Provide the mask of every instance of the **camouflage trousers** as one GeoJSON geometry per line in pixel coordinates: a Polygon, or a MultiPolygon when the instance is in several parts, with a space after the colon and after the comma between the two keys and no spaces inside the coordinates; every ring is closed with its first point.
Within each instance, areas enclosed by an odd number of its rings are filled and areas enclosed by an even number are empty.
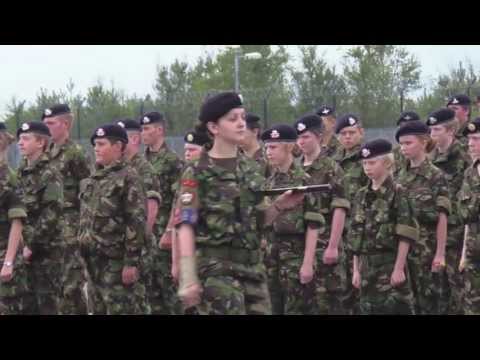
{"type": "Polygon", "coordinates": [[[66,211],[64,214],[64,220],[65,224],[62,233],[63,238],[66,243],[66,247],[63,261],[64,265],[62,281],[63,287],[62,298],[60,304],[60,314],[87,314],[86,301],[85,295],[82,289],[87,281],[85,276],[86,266],[84,261],[80,254],[79,246],[77,236],[77,232],[79,219],[79,215],[77,211],[66,211]]]}
{"type": "Polygon", "coordinates": [[[122,281],[122,273],[124,265],[123,259],[113,259],[97,254],[89,254],[85,259],[89,275],[91,280],[89,286],[89,307],[95,315],[119,315],[144,314],[147,307],[144,301],[140,301],[139,293],[145,294],[145,287],[140,280],[131,285],[124,285],[122,281]]]}
{"type": "Polygon", "coordinates": [[[443,286],[449,291],[446,292],[447,308],[446,313],[453,315],[461,315],[463,314],[465,286],[465,278],[464,273],[460,273],[459,269],[458,269],[461,257],[462,248],[455,248],[447,247],[446,252],[446,275],[448,283],[443,286]]]}
{"type": "Polygon", "coordinates": [[[412,287],[415,298],[415,312],[419,315],[437,315],[442,313],[442,294],[445,290],[445,284],[446,274],[444,269],[438,273],[433,273],[431,270],[433,256],[414,254],[410,253],[408,259],[408,267],[411,279],[412,287]]]}
{"type": "Polygon", "coordinates": [[[316,265],[314,281],[315,283],[316,313],[320,315],[337,315],[344,314],[344,311],[342,301],[342,297],[344,294],[344,286],[346,279],[346,270],[343,265],[344,261],[344,256],[340,253],[338,263],[333,265],[328,265],[323,263],[324,248],[318,248],[316,252],[316,265]]]}
{"type": "Polygon", "coordinates": [[[172,262],[170,250],[163,250],[156,246],[153,248],[152,273],[151,271],[152,281],[149,297],[151,305],[152,314],[163,315],[179,315],[183,314],[183,308],[180,300],[177,295],[177,288],[171,275],[171,266],[172,262]]]}
{"type": "Polygon", "coordinates": [[[26,302],[25,311],[29,314],[54,315],[59,314],[59,307],[62,296],[62,279],[64,247],[53,247],[46,249],[39,246],[32,246],[32,256],[29,263],[26,263],[26,268],[29,291],[26,302]]]}
{"type": "Polygon", "coordinates": [[[480,261],[477,260],[475,261],[468,259],[467,264],[465,271],[465,288],[464,307],[464,311],[465,315],[480,315],[480,261]]]}
{"type": "Polygon", "coordinates": [[[13,271],[13,278],[7,282],[0,282],[0,315],[17,315],[25,313],[25,305],[26,297],[29,291],[28,286],[28,282],[26,269],[22,259],[21,255],[17,255],[13,271]]]}
{"type": "Polygon", "coordinates": [[[409,278],[408,269],[405,270],[406,280],[401,286],[393,287],[390,283],[396,257],[396,253],[379,253],[379,254],[360,255],[361,271],[361,285],[359,301],[360,312],[362,315],[377,314],[384,314],[392,315],[396,314],[411,315],[415,314],[414,306],[415,301],[409,278]]]}
{"type": "Polygon", "coordinates": [[[273,315],[295,314],[299,315],[304,314],[308,314],[312,315],[317,313],[315,277],[309,284],[302,284],[300,281],[300,270],[303,262],[304,242],[304,235],[299,236],[293,235],[288,236],[276,235],[274,241],[268,246],[265,260],[268,282],[268,288],[270,293],[272,306],[272,311],[273,315]]]}
{"type": "Polygon", "coordinates": [[[218,249],[204,249],[197,249],[198,269],[199,278],[203,288],[203,292],[201,302],[196,308],[198,315],[271,315],[271,304],[268,289],[266,273],[264,264],[260,260],[260,256],[258,250],[256,261],[249,262],[245,261],[239,262],[231,260],[226,254],[228,250],[223,251],[218,249]]]}

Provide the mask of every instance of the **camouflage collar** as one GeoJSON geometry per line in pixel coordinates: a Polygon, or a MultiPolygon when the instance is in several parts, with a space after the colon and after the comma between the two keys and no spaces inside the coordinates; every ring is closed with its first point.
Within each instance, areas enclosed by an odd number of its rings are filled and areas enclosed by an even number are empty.
{"type": "Polygon", "coordinates": [[[460,142],[458,140],[454,139],[454,140],[451,144],[447,149],[448,150],[444,153],[440,153],[437,148],[434,149],[431,154],[431,159],[435,162],[448,162],[451,158],[457,156],[458,154],[459,156],[462,151],[462,146],[460,142]]]}
{"type": "Polygon", "coordinates": [[[35,169],[44,167],[49,161],[49,158],[47,153],[45,152],[43,152],[38,159],[35,160],[32,164],[28,165],[28,163],[25,159],[25,167],[20,171],[27,172],[31,172],[35,169]]]}
{"type": "Polygon", "coordinates": [[[47,152],[50,157],[53,158],[57,157],[60,154],[64,151],[71,145],[73,144],[73,143],[70,138],[68,138],[65,143],[59,146],[58,147],[55,143],[51,142],[46,152],[47,152]]]}
{"type": "Polygon", "coordinates": [[[360,159],[360,155],[359,157],[360,152],[361,144],[358,144],[351,149],[347,151],[343,146],[341,147],[340,156],[341,161],[352,160],[352,161],[356,161],[360,159]]]}
{"type": "Polygon", "coordinates": [[[166,142],[164,141],[162,145],[158,151],[154,151],[148,146],[145,151],[146,151],[147,154],[160,154],[169,151],[169,148],[166,142]]]}
{"type": "Polygon", "coordinates": [[[466,128],[468,125],[469,121],[467,121],[461,126],[460,126],[455,135],[455,136],[457,139],[461,139],[465,137],[464,136],[463,133],[466,128]]]}
{"type": "Polygon", "coordinates": [[[433,176],[433,172],[432,170],[434,166],[431,161],[427,158],[426,158],[424,162],[418,167],[414,168],[411,168],[411,166],[410,162],[408,162],[406,168],[409,173],[413,173],[424,177],[427,179],[431,179],[433,176]]]}
{"type": "Polygon", "coordinates": [[[107,166],[97,165],[95,165],[95,170],[93,175],[91,175],[95,178],[99,178],[103,177],[112,172],[117,171],[125,167],[125,162],[122,160],[118,160],[116,161],[115,161],[111,164],[107,166]]]}
{"type": "Polygon", "coordinates": [[[368,190],[373,192],[378,192],[382,194],[382,195],[386,193],[391,193],[393,188],[394,188],[394,183],[393,178],[392,176],[388,176],[384,181],[378,190],[374,191],[372,188],[372,180],[369,180],[368,185],[368,190]]]}

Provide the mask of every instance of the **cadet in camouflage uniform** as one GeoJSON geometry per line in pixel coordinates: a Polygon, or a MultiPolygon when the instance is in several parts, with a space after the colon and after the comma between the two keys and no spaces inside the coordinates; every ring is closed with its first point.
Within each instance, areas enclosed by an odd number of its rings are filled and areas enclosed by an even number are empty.
{"type": "Polygon", "coordinates": [[[354,253],[353,285],[360,290],[360,299],[359,303],[361,314],[414,314],[414,298],[408,274],[407,257],[411,244],[418,241],[419,231],[411,212],[407,198],[401,189],[397,187],[392,178],[393,158],[391,142],[381,139],[377,139],[369,142],[362,146],[361,153],[364,171],[370,179],[368,185],[360,189],[353,202],[352,217],[349,234],[350,239],[354,253]]]}
{"type": "Polygon", "coordinates": [[[320,107],[317,111],[317,115],[321,117],[324,130],[323,131],[322,143],[321,145],[322,151],[322,155],[330,157],[334,157],[341,147],[341,145],[335,135],[335,126],[336,122],[335,113],[335,108],[325,105],[320,107]]]}
{"type": "MultiPolygon", "coordinates": [[[[272,303],[273,315],[294,314],[318,314],[316,303],[314,275],[315,253],[319,230],[324,231],[325,227],[325,220],[320,213],[319,198],[307,193],[303,202],[288,212],[278,216],[272,225],[272,243],[268,245],[267,255],[265,260],[272,303]]],[[[292,151],[297,137],[295,129],[287,125],[277,125],[263,133],[261,138],[265,144],[267,158],[273,174],[267,179],[265,186],[268,189],[308,185],[311,177],[298,165],[294,163],[292,151]]]]}
{"type": "Polygon", "coordinates": [[[180,177],[182,166],[182,162],[174,152],[170,151],[165,142],[166,128],[166,123],[162,114],[155,112],[151,112],[146,114],[139,120],[142,127],[142,137],[143,141],[146,146],[145,157],[152,165],[160,183],[160,193],[162,201],[159,207],[157,219],[154,229],[154,233],[156,240],[152,247],[154,256],[152,277],[153,275],[152,298],[155,299],[151,304],[152,310],[152,314],[182,314],[182,307],[176,295],[176,289],[171,274],[171,253],[169,248],[160,248],[158,241],[167,229],[167,225],[173,203],[174,192],[172,186],[180,177]]]}
{"type": "Polygon", "coordinates": [[[463,135],[465,131],[468,122],[470,118],[471,110],[471,100],[467,95],[463,94],[458,94],[449,98],[447,103],[447,107],[455,111],[455,118],[457,119],[459,126],[455,135],[456,139],[459,141],[462,146],[462,150],[468,153],[468,142],[467,138],[463,135]]]}
{"type": "Polygon", "coordinates": [[[460,214],[463,221],[466,225],[466,240],[463,246],[464,248],[461,261],[461,272],[465,267],[465,286],[464,311],[466,315],[480,315],[480,223],[479,219],[480,207],[480,118],[476,118],[475,120],[468,124],[463,135],[468,136],[469,153],[474,163],[465,172],[462,186],[458,195],[459,201],[458,205],[460,214]]]}
{"type": "MultiPolygon", "coordinates": [[[[394,178],[396,177],[402,168],[407,167],[405,166],[409,163],[401,153],[401,148],[398,144],[393,147],[393,152],[392,150],[394,156],[395,164],[393,172],[394,178]]],[[[416,121],[421,120],[419,116],[416,112],[410,111],[404,111],[400,116],[397,122],[397,129],[410,121],[416,121]]]]}
{"type": "Polygon", "coordinates": [[[187,166],[181,178],[179,197],[181,205],[177,222],[180,260],[179,287],[179,295],[187,308],[195,306],[200,314],[272,314],[265,267],[261,259],[259,248],[263,225],[271,224],[279,212],[292,208],[303,199],[302,195],[286,193],[269,206],[262,202],[264,197],[262,191],[265,180],[257,163],[238,152],[238,146],[242,140],[245,129],[245,112],[240,98],[236,93],[226,92],[208,98],[202,106],[196,131],[203,133],[210,132],[214,139],[211,150],[203,153],[201,158],[192,165],[187,166]]]}
{"type": "Polygon", "coordinates": [[[268,165],[265,156],[265,152],[262,146],[259,141],[261,134],[260,117],[256,115],[251,113],[246,113],[246,134],[242,142],[241,151],[243,151],[246,156],[253,159],[259,163],[264,171],[265,176],[268,176],[268,165]]]}
{"type": "MultiPolygon", "coordinates": [[[[139,123],[131,119],[123,119],[116,122],[126,130],[128,137],[128,143],[124,152],[125,161],[136,170],[143,182],[143,186],[146,192],[145,196],[147,200],[147,229],[146,233],[147,239],[153,236],[153,227],[156,221],[158,213],[158,208],[161,203],[160,188],[158,179],[154,174],[154,170],[152,166],[144,157],[140,152],[141,140],[141,127],[139,123]]],[[[147,297],[148,301],[146,301],[148,308],[145,313],[151,313],[150,302],[155,301],[152,289],[152,282],[153,246],[154,240],[147,240],[145,249],[142,254],[140,271],[147,294],[139,294],[140,298],[147,297]]]]}
{"type": "Polygon", "coordinates": [[[441,299],[444,273],[445,269],[445,251],[447,236],[447,218],[451,212],[448,184],[444,173],[432,164],[426,155],[433,149],[433,143],[429,135],[429,127],[420,121],[412,121],[398,129],[395,136],[402,148],[402,152],[409,161],[406,167],[402,169],[398,175],[397,181],[404,189],[415,219],[419,222],[420,230],[419,241],[414,245],[412,250],[409,254],[409,268],[416,300],[416,314],[439,314],[441,310],[441,299]]]}
{"type": "Polygon", "coordinates": [[[326,222],[325,231],[319,237],[319,241],[317,245],[317,262],[315,279],[316,285],[317,310],[319,314],[343,314],[341,301],[343,293],[343,286],[346,280],[344,253],[341,246],[342,235],[344,227],[346,213],[350,208],[350,202],[346,199],[343,181],[344,174],[340,166],[321,149],[321,145],[324,127],[321,118],[317,115],[307,115],[298,120],[295,124],[298,137],[297,143],[303,153],[301,164],[303,168],[311,177],[310,182],[314,184],[331,184],[332,192],[322,192],[317,195],[320,206],[320,212],[324,217],[326,222]]]}
{"type": "Polygon", "coordinates": [[[124,148],[128,142],[127,132],[120,125],[112,124],[97,128],[91,138],[91,142],[95,149],[95,170],[89,178],[82,180],[80,192],[80,225],[79,238],[82,254],[85,259],[91,280],[93,313],[110,315],[127,314],[143,314],[148,306],[138,298],[138,294],[145,293],[145,288],[139,273],[142,253],[146,246],[145,230],[146,226],[146,199],[142,181],[134,168],[127,165],[122,159],[124,148]]]}
{"type": "MultiPolygon", "coordinates": [[[[454,137],[459,124],[455,118],[455,112],[451,109],[445,108],[434,112],[428,117],[426,124],[430,127],[431,133],[431,138],[436,142],[436,147],[429,155],[433,165],[434,165],[443,171],[448,182],[450,199],[456,199],[462,185],[465,170],[468,168],[470,161],[468,154],[464,152],[463,148],[460,142],[454,137]]],[[[459,271],[458,266],[461,257],[464,233],[464,225],[459,213],[456,211],[452,211],[448,218],[448,233],[446,249],[446,274],[445,283],[443,287],[445,289],[441,312],[443,313],[456,314],[461,314],[463,310],[464,277],[459,271]]]]}
{"type": "Polygon", "coordinates": [[[11,315],[24,313],[25,309],[25,298],[28,293],[28,281],[25,267],[22,256],[21,247],[23,223],[27,216],[25,208],[16,192],[17,188],[17,181],[15,173],[9,167],[7,161],[7,154],[8,146],[14,141],[14,137],[8,133],[4,123],[0,123],[0,258],[2,262],[2,266],[0,274],[0,315],[11,315]]]}
{"type": "Polygon", "coordinates": [[[51,134],[51,142],[48,152],[51,166],[61,174],[64,187],[64,206],[63,210],[64,224],[61,235],[65,243],[64,267],[62,283],[63,289],[63,296],[60,306],[60,314],[87,314],[85,297],[82,290],[86,282],[85,273],[85,265],[80,256],[77,236],[79,220],[79,182],[90,175],[89,163],[81,146],[73,142],[69,137],[69,132],[72,126],[73,118],[70,108],[65,104],[56,104],[44,110],[42,120],[49,129],[51,134]]]}
{"type": "Polygon", "coordinates": [[[61,296],[61,287],[65,242],[62,237],[63,219],[62,213],[64,204],[62,176],[57,169],[51,166],[46,152],[50,138],[49,128],[41,122],[26,122],[17,130],[18,146],[25,160],[18,169],[18,189],[28,215],[23,234],[24,244],[24,256],[27,263],[27,273],[31,292],[26,307],[26,313],[58,315],[61,296]]]}
{"type": "MultiPolygon", "coordinates": [[[[352,202],[355,195],[361,187],[366,186],[368,179],[364,173],[361,165],[359,151],[364,135],[364,131],[360,119],[356,116],[352,114],[346,114],[337,120],[335,131],[342,146],[338,150],[333,158],[340,166],[343,170],[345,175],[344,178],[345,194],[348,201],[352,202]]],[[[353,288],[352,281],[353,255],[348,236],[344,236],[344,242],[346,275],[344,305],[345,311],[350,314],[358,312],[358,304],[359,294],[357,289],[353,288]]],[[[344,229],[348,230],[349,226],[350,216],[344,229]]]]}

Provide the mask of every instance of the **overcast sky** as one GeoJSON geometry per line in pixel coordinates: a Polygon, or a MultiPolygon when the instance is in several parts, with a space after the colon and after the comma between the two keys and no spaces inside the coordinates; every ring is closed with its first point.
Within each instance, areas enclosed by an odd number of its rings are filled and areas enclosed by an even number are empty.
{"type": "MultiPolygon", "coordinates": [[[[221,51],[222,46],[188,45],[77,45],[73,46],[29,45],[0,45],[0,114],[4,113],[6,105],[14,95],[21,100],[33,101],[41,86],[50,90],[63,89],[71,77],[79,92],[84,94],[87,88],[95,84],[98,79],[102,79],[105,84],[109,84],[113,81],[116,87],[125,90],[127,94],[135,93],[140,96],[153,92],[153,84],[157,65],[169,64],[177,58],[193,63],[198,57],[207,52],[221,51]]],[[[408,45],[407,48],[418,57],[422,65],[422,80],[430,80],[440,72],[444,72],[468,57],[476,68],[480,70],[480,45],[408,45]]],[[[342,53],[342,46],[328,45],[319,45],[320,51],[325,53],[328,62],[332,64],[339,63],[342,53]]],[[[299,53],[295,46],[288,46],[294,59],[298,59],[299,53]]]]}

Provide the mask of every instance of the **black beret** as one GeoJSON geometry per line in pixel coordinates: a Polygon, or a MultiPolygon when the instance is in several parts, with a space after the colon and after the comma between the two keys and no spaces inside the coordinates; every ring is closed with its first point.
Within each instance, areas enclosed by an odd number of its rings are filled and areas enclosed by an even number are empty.
{"type": "Polygon", "coordinates": [[[416,112],[412,111],[406,111],[402,113],[397,121],[397,126],[398,126],[403,123],[411,121],[416,121],[421,120],[419,116],[416,112]]]}
{"type": "Polygon", "coordinates": [[[428,135],[430,131],[427,125],[420,121],[410,121],[398,129],[395,135],[397,142],[399,142],[399,138],[402,136],[409,135],[428,135]]]}
{"type": "Polygon", "coordinates": [[[468,123],[463,132],[464,137],[465,136],[469,134],[476,133],[480,132],[480,117],[477,117],[472,121],[468,123]]]}
{"type": "Polygon", "coordinates": [[[94,140],[98,138],[107,138],[111,139],[118,140],[126,144],[128,143],[128,138],[126,130],[118,124],[107,124],[99,127],[95,130],[91,137],[91,144],[94,145],[94,140]]]}
{"type": "Polygon", "coordinates": [[[463,94],[458,94],[453,96],[448,99],[447,106],[452,105],[469,105],[471,104],[471,100],[470,99],[467,95],[463,94]]]}
{"type": "Polygon", "coordinates": [[[310,114],[302,117],[295,122],[294,126],[296,130],[298,135],[299,135],[307,131],[314,129],[318,129],[322,130],[322,121],[321,117],[316,114],[310,114]]]}
{"type": "Polygon", "coordinates": [[[433,126],[437,125],[451,121],[455,119],[455,111],[449,108],[443,108],[438,110],[431,113],[428,117],[426,123],[427,126],[433,126]]]}
{"type": "Polygon", "coordinates": [[[392,152],[392,144],[388,141],[384,139],[376,139],[366,143],[362,146],[360,151],[360,155],[362,159],[369,159],[378,156],[387,154],[392,152]]]}
{"type": "Polygon", "coordinates": [[[184,141],[189,144],[192,144],[202,146],[211,141],[207,134],[203,132],[188,131],[185,135],[184,137],[184,141]]]}
{"type": "Polygon", "coordinates": [[[252,113],[247,113],[246,116],[246,121],[248,128],[252,129],[253,128],[259,128],[260,126],[259,121],[260,123],[260,117],[252,113]]]}
{"type": "Polygon", "coordinates": [[[7,131],[7,129],[4,122],[0,122],[0,131],[7,131]]]}
{"type": "Polygon", "coordinates": [[[332,107],[326,105],[323,105],[316,111],[317,115],[322,116],[327,116],[332,115],[335,113],[335,109],[336,108],[332,107]]]}
{"type": "Polygon", "coordinates": [[[202,123],[206,123],[211,121],[214,122],[234,108],[238,108],[243,107],[243,103],[240,95],[234,92],[225,92],[212,96],[206,99],[202,105],[200,111],[199,119],[202,123]]]}
{"type": "Polygon", "coordinates": [[[17,131],[17,140],[21,134],[26,133],[34,133],[47,136],[50,137],[51,135],[49,129],[43,122],[37,121],[30,121],[32,122],[27,122],[22,124],[21,126],[17,131]]]}
{"type": "Polygon", "coordinates": [[[158,112],[149,112],[140,117],[140,125],[147,125],[153,123],[163,122],[164,120],[164,115],[158,112]]]}
{"type": "Polygon", "coordinates": [[[71,111],[68,105],[66,104],[55,104],[50,107],[45,109],[43,112],[42,116],[42,120],[46,118],[53,117],[64,114],[71,113],[71,111]]]}
{"type": "Polygon", "coordinates": [[[127,131],[141,131],[141,125],[137,121],[127,118],[123,119],[120,119],[115,121],[115,123],[119,125],[125,129],[127,131]]]}
{"type": "Polygon", "coordinates": [[[297,134],[294,128],[288,125],[282,125],[277,125],[263,132],[261,136],[261,140],[265,142],[295,142],[297,139],[297,134]]]}
{"type": "Polygon", "coordinates": [[[348,114],[344,115],[336,120],[335,133],[338,134],[343,128],[353,126],[360,124],[361,124],[359,119],[356,115],[352,114],[348,114]]]}

